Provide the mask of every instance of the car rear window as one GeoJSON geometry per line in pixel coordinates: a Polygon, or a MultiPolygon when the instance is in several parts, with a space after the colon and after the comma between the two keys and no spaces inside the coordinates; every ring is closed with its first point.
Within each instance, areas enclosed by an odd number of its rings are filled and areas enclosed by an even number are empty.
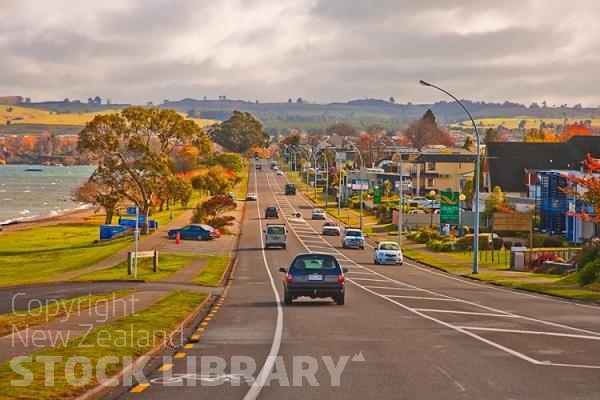
{"type": "Polygon", "coordinates": [[[346,236],[351,236],[358,237],[362,236],[361,233],[362,232],[356,231],[347,231],[346,234],[346,236]]]}
{"type": "Polygon", "coordinates": [[[272,226],[267,228],[267,233],[272,234],[281,234],[285,233],[285,231],[283,227],[276,226],[272,226]]]}
{"type": "Polygon", "coordinates": [[[340,267],[338,265],[334,257],[330,256],[309,256],[305,257],[297,258],[292,265],[293,269],[302,271],[303,270],[309,271],[320,270],[326,271],[329,270],[334,270],[340,267]]]}

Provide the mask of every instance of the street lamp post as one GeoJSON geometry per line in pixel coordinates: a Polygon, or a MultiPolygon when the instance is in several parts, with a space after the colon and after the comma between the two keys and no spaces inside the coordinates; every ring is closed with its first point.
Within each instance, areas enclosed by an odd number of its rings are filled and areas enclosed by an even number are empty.
{"type": "Polygon", "coordinates": [[[359,157],[361,165],[360,172],[360,190],[359,194],[360,208],[360,228],[362,231],[363,227],[363,182],[364,178],[363,176],[364,168],[364,164],[362,156],[359,150],[356,146],[355,144],[350,141],[347,142],[351,145],[351,146],[357,153],[359,157]]]}
{"type": "Polygon", "coordinates": [[[433,210],[434,202],[436,194],[435,190],[431,190],[429,193],[431,205],[430,208],[430,227],[433,228],[433,210]]]}
{"type": "Polygon", "coordinates": [[[396,144],[385,134],[384,137],[389,140],[397,154],[398,155],[400,168],[399,175],[399,201],[398,224],[398,243],[401,248],[402,244],[402,238],[403,216],[403,165],[402,156],[396,144]]]}
{"type": "Polygon", "coordinates": [[[461,193],[460,192],[459,199],[459,211],[458,209],[459,215],[459,225],[457,235],[459,237],[461,237],[463,232],[462,223],[462,209],[461,205],[463,201],[464,202],[466,198],[465,194],[461,193]]]}
{"type": "Polygon", "coordinates": [[[479,224],[480,220],[479,209],[480,173],[480,143],[479,132],[476,124],[472,116],[464,104],[453,95],[447,91],[437,86],[420,79],[419,83],[424,86],[432,87],[444,93],[453,99],[459,104],[469,117],[472,123],[476,137],[476,159],[474,179],[475,181],[474,207],[475,217],[474,225],[473,256],[473,261],[472,274],[478,274],[478,261],[479,239],[479,224]]]}

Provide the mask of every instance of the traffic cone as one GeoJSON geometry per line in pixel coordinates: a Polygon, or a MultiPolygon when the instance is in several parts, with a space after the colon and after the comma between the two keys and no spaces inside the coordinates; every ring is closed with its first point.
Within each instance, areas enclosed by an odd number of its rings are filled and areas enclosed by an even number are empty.
{"type": "Polygon", "coordinates": [[[180,238],[180,234],[178,231],[176,234],[175,240],[175,244],[180,244],[181,239],[180,238]]]}

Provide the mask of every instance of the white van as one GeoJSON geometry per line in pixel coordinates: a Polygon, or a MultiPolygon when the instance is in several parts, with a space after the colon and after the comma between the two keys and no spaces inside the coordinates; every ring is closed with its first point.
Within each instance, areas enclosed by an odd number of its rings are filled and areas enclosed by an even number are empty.
{"type": "Polygon", "coordinates": [[[285,224],[268,224],[264,230],[265,236],[264,246],[266,250],[271,247],[280,247],[286,249],[287,230],[285,224]]]}

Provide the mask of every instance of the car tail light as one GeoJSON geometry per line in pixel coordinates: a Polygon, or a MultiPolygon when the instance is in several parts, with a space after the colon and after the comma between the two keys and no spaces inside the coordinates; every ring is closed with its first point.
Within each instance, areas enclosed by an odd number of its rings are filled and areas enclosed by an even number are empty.
{"type": "Polygon", "coordinates": [[[338,275],[338,283],[340,284],[344,284],[345,282],[345,277],[342,273],[342,275],[338,275]]]}
{"type": "Polygon", "coordinates": [[[290,274],[286,274],[286,278],[285,279],[286,283],[292,283],[293,279],[293,276],[290,274]]]}

